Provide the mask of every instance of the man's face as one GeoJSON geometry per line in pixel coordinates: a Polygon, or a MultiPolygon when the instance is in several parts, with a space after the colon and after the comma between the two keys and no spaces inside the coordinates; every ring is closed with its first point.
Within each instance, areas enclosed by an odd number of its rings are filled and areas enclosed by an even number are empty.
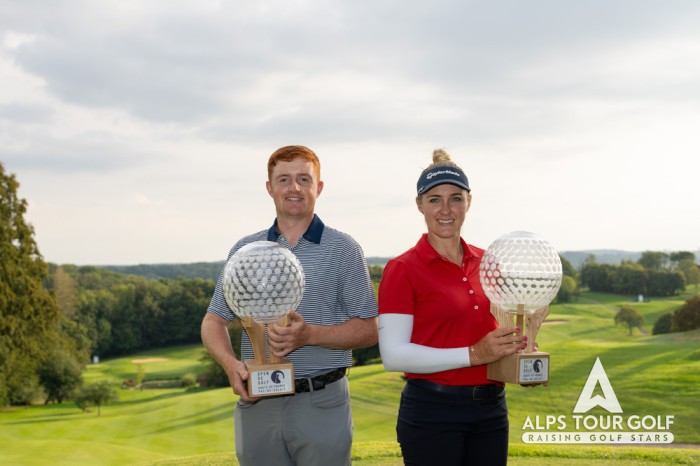
{"type": "Polygon", "coordinates": [[[306,218],[313,215],[316,200],[323,188],[323,182],[316,179],[314,164],[298,157],[289,162],[281,161],[274,167],[271,178],[266,184],[267,189],[275,204],[278,219],[306,218]]]}

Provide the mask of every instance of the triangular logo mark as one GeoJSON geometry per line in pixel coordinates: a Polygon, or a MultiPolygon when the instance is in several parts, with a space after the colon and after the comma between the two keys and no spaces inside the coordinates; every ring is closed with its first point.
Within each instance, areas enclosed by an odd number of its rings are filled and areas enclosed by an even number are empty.
{"type": "Polygon", "coordinates": [[[599,406],[611,413],[621,413],[623,412],[601,362],[599,358],[597,358],[581,393],[577,403],[573,411],[575,413],[585,413],[597,406],[599,406]],[[597,395],[593,396],[593,394],[597,384],[599,384],[604,396],[597,395]]]}

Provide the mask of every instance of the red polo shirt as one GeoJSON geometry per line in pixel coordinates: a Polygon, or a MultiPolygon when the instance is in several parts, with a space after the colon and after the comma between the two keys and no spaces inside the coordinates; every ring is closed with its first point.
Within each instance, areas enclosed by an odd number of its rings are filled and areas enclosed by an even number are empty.
{"type": "MultiPolygon", "coordinates": [[[[437,348],[454,348],[474,345],[489,332],[497,328],[497,322],[490,312],[490,302],[484,293],[479,280],[479,266],[484,250],[467,244],[461,239],[464,252],[462,268],[438,254],[428,241],[428,235],[424,234],[414,247],[388,262],[384,270],[379,288],[379,313],[412,314],[414,319],[411,343],[437,348]]],[[[421,378],[445,385],[476,385],[494,383],[486,377],[486,364],[473,367],[462,368],[427,374],[405,373],[408,378],[421,378]]]]}

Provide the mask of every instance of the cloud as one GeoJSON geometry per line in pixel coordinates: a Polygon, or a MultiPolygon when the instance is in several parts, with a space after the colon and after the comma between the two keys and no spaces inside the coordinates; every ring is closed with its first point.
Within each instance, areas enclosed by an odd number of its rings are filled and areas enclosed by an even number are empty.
{"type": "Polygon", "coordinates": [[[99,242],[127,243],[138,261],[167,261],[169,250],[188,255],[177,260],[217,259],[235,238],[272,222],[273,210],[264,188],[266,159],[277,146],[296,143],[308,145],[321,155],[327,184],[318,206],[328,223],[355,234],[370,254],[397,253],[413,244],[425,225],[412,206],[416,177],[435,147],[446,147],[467,171],[475,188],[475,203],[464,232],[480,246],[509,230],[531,227],[564,247],[618,247],[660,239],[694,249],[692,228],[678,219],[699,200],[691,193],[700,145],[697,136],[700,35],[696,24],[700,3],[682,0],[669,5],[651,1],[586,2],[401,1],[166,1],[0,0],[0,156],[9,171],[16,172],[28,199],[41,241],[54,254],[72,244],[67,260],[86,249],[81,262],[109,262],[109,248],[99,242]],[[656,231],[644,222],[651,211],[667,227],[656,231]],[[582,219],[598,218],[607,228],[586,228],[582,219]],[[99,231],[82,222],[87,218],[101,219],[99,231]],[[56,225],[67,218],[80,229],[56,225]]]}

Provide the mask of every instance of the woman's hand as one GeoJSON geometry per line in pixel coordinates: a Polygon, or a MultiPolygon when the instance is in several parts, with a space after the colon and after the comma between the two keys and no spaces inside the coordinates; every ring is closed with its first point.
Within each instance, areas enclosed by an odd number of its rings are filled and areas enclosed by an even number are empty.
{"type": "Polygon", "coordinates": [[[521,330],[515,327],[507,327],[494,330],[485,336],[475,345],[471,346],[470,357],[470,362],[472,366],[486,364],[496,361],[504,357],[521,351],[527,347],[527,336],[515,334],[521,330]]]}

